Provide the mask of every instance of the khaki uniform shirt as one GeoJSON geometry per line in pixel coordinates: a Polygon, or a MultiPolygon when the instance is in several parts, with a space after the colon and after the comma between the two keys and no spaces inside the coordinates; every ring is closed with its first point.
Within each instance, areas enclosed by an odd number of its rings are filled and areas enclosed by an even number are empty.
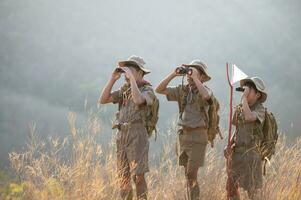
{"type": "MultiPolygon", "coordinates": [[[[115,90],[117,91],[112,92],[113,103],[117,103],[121,101],[122,101],[122,105],[120,111],[117,112],[117,121],[120,123],[127,123],[141,120],[141,116],[143,109],[143,105],[138,106],[133,102],[131,93],[129,88],[127,91],[123,92],[122,97],[120,95],[120,90],[115,90]]],[[[145,99],[146,101],[146,105],[152,105],[153,101],[154,101],[155,95],[153,89],[149,86],[145,86],[139,88],[142,95],[145,99]]]]}
{"type": "MultiPolygon", "coordinates": [[[[208,126],[208,113],[209,107],[208,103],[204,108],[201,108],[200,103],[205,103],[197,89],[194,91],[189,91],[187,97],[187,103],[182,114],[182,116],[180,116],[178,121],[178,125],[186,127],[195,128],[207,128],[208,126]]],[[[181,84],[180,86],[174,87],[167,87],[168,95],[166,96],[168,101],[180,101],[181,89],[181,84]]],[[[209,90],[211,95],[213,94],[209,88],[207,89],[209,90]]]]}
{"type": "Polygon", "coordinates": [[[259,127],[262,128],[264,122],[265,116],[265,109],[261,103],[257,103],[250,107],[250,108],[252,112],[253,113],[257,116],[257,120],[254,122],[246,122],[244,118],[244,116],[242,110],[238,111],[237,109],[235,113],[234,114],[233,119],[233,123],[236,127],[235,145],[238,146],[246,146],[244,145],[250,146],[255,145],[255,142],[257,142],[256,137],[256,133],[259,137],[258,133],[259,134],[255,127],[259,127]]]}

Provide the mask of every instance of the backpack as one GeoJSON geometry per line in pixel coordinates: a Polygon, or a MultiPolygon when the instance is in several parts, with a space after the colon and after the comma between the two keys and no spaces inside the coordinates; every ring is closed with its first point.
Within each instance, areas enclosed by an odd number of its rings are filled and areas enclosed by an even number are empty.
{"type": "Polygon", "coordinates": [[[142,113],[142,117],[141,115],[142,121],[143,123],[146,128],[147,132],[150,138],[152,135],[154,131],[155,133],[155,141],[157,137],[157,130],[156,126],[159,118],[158,113],[159,115],[159,100],[154,94],[154,98],[155,97],[153,102],[152,105],[148,105],[144,106],[144,110],[142,113]]]}
{"type": "MultiPolygon", "coordinates": [[[[141,112],[141,116],[142,122],[146,129],[149,137],[151,137],[154,131],[155,133],[155,141],[157,137],[157,131],[156,127],[159,117],[158,118],[159,110],[159,99],[154,94],[154,100],[152,104],[153,105],[144,105],[141,107],[140,108],[144,110],[141,112]]],[[[124,84],[126,85],[122,86],[119,92],[119,96],[121,100],[119,103],[118,110],[120,111],[122,104],[123,93],[130,88],[128,84],[124,84]]],[[[140,84],[138,87],[143,90],[144,89],[150,86],[152,86],[147,82],[143,82],[141,86],[140,84]]]]}
{"type": "Polygon", "coordinates": [[[219,125],[220,118],[219,113],[220,105],[218,101],[215,96],[212,95],[211,99],[212,103],[210,104],[208,113],[209,119],[208,135],[208,139],[211,144],[212,148],[214,145],[214,139],[215,139],[217,134],[219,135],[222,140],[223,138],[223,137],[220,130],[219,125]]]}
{"type": "Polygon", "coordinates": [[[275,148],[278,138],[278,127],[277,122],[273,114],[266,109],[265,114],[265,118],[264,123],[262,129],[262,137],[263,137],[260,143],[260,151],[262,158],[262,160],[266,160],[266,159],[270,160],[273,154],[275,154],[275,148]]]}
{"type": "MultiPolygon", "coordinates": [[[[209,109],[207,114],[206,112],[206,120],[208,123],[208,130],[207,134],[208,136],[208,140],[211,144],[211,147],[214,147],[214,138],[215,140],[217,134],[219,135],[221,139],[223,139],[219,126],[219,122],[220,118],[219,113],[220,105],[218,101],[214,95],[212,95],[209,101],[210,102],[202,102],[202,104],[199,100],[199,105],[202,111],[203,110],[204,112],[205,106],[209,105],[209,109]]],[[[180,118],[181,118],[187,103],[188,89],[188,85],[180,85],[180,95],[178,103],[179,108],[179,112],[180,118]]]]}

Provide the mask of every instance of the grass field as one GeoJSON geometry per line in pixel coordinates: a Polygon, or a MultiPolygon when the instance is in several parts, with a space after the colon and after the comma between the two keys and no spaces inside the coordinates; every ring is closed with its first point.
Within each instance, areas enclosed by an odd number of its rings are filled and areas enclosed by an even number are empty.
{"type": "MultiPolygon", "coordinates": [[[[1,183],[0,188],[1,195],[0,199],[31,199],[35,200],[54,199],[100,199],[107,200],[119,198],[118,181],[116,174],[115,147],[113,139],[108,145],[101,146],[95,141],[101,131],[101,125],[100,120],[96,117],[91,117],[84,126],[79,128],[75,126],[76,114],[70,112],[68,116],[70,129],[70,136],[63,138],[53,138],[46,142],[38,135],[34,124],[31,126],[30,135],[25,152],[13,152],[9,155],[12,168],[16,178],[13,180],[6,180],[5,175],[0,174],[1,183]]],[[[263,199],[270,200],[301,200],[301,138],[296,139],[293,143],[287,143],[285,137],[281,136],[277,146],[277,151],[267,168],[267,174],[264,178],[263,199]]],[[[177,166],[175,160],[174,143],[167,139],[164,143],[159,157],[157,159],[156,164],[150,163],[151,168],[147,176],[147,180],[149,191],[149,199],[165,200],[166,199],[185,199],[185,181],[183,169],[177,166]]],[[[199,173],[199,183],[201,190],[202,199],[215,200],[225,199],[226,195],[225,187],[226,177],[225,160],[220,152],[220,148],[208,148],[205,167],[202,168],[199,173]]],[[[242,199],[247,199],[245,192],[241,191],[242,199]]]]}

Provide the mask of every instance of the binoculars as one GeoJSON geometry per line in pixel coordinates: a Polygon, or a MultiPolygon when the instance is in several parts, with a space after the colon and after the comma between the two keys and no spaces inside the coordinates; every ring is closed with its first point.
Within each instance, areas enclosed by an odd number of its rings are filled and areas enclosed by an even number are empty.
{"type": "Polygon", "coordinates": [[[193,70],[187,67],[180,66],[182,67],[177,67],[176,69],[176,73],[179,74],[185,75],[186,73],[188,75],[192,75],[193,71],[193,70]]]}
{"type": "Polygon", "coordinates": [[[241,87],[237,87],[235,90],[239,92],[244,92],[245,88],[241,87]]]}
{"type": "Polygon", "coordinates": [[[115,69],[115,72],[120,73],[125,73],[125,72],[122,68],[118,67],[115,69]]]}

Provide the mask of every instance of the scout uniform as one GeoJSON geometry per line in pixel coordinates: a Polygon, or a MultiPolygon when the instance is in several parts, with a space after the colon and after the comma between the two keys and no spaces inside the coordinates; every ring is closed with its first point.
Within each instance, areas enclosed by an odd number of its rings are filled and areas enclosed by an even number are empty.
{"type": "MultiPolygon", "coordinates": [[[[143,123],[142,119],[143,111],[144,106],[152,105],[155,96],[154,92],[149,83],[145,81],[137,84],[141,93],[144,97],[147,102],[143,105],[138,106],[134,103],[132,99],[131,90],[129,85],[122,86],[122,89],[112,92],[113,103],[119,103],[119,110],[116,114],[116,121],[113,127],[118,128],[116,141],[117,151],[117,169],[120,180],[131,177],[131,175],[137,175],[145,173],[149,171],[148,160],[149,145],[148,136],[149,138],[146,128],[143,123]]],[[[146,74],[151,72],[143,67],[145,63],[141,57],[132,56],[126,61],[119,62],[119,66],[122,67],[128,64],[134,64],[138,66],[146,74]]],[[[139,194],[138,190],[136,195],[142,197],[144,196],[146,197],[147,190],[146,186],[142,190],[145,194],[139,194]]]]}
{"type": "Polygon", "coordinates": [[[245,83],[250,81],[254,83],[258,91],[261,92],[261,97],[254,105],[249,108],[257,116],[257,120],[254,122],[247,122],[245,121],[241,105],[237,106],[233,118],[233,124],[236,128],[234,139],[234,143],[233,152],[231,155],[230,170],[230,177],[227,178],[232,180],[233,185],[228,188],[233,199],[237,199],[236,194],[238,187],[244,188],[248,193],[251,198],[254,194],[254,190],[262,188],[262,158],[258,147],[262,138],[262,133],[261,131],[264,123],[265,117],[265,109],[262,104],[262,103],[266,101],[267,95],[265,91],[265,87],[264,83],[261,79],[257,77],[252,77],[254,78],[240,80],[241,87],[245,85],[245,83]]]}
{"type": "MultiPolygon", "coordinates": [[[[209,104],[205,101],[203,99],[197,88],[195,87],[180,85],[176,87],[167,87],[168,95],[166,96],[168,101],[177,101],[180,105],[182,100],[181,99],[183,94],[182,90],[184,89],[189,91],[185,97],[186,104],[182,114],[181,112],[178,121],[178,142],[177,151],[178,161],[179,165],[185,167],[185,174],[188,179],[190,174],[195,171],[200,167],[204,165],[204,161],[206,152],[206,148],[208,141],[207,131],[208,129],[208,116],[209,104]]],[[[194,67],[204,72],[206,76],[206,80],[204,81],[209,81],[211,79],[207,72],[207,66],[200,61],[196,60],[190,64],[184,66],[194,67]]],[[[188,188],[189,192],[190,199],[199,199],[199,187],[197,183],[194,187],[188,188]]],[[[210,96],[212,95],[212,91],[207,88],[210,92],[210,96]]]]}

